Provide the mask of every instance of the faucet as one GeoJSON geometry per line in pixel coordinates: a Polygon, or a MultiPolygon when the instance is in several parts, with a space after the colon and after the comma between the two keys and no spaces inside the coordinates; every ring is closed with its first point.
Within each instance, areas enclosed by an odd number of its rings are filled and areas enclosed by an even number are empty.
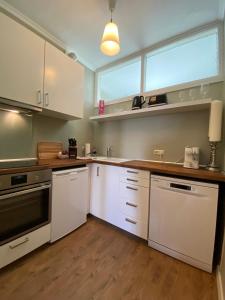
{"type": "Polygon", "coordinates": [[[108,146],[107,149],[107,157],[111,157],[112,155],[112,146],[108,146]]]}

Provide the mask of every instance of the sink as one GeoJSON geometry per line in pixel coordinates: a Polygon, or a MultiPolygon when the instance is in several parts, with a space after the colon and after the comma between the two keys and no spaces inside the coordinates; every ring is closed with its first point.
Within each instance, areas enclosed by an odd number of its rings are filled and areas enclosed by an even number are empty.
{"type": "Polygon", "coordinates": [[[128,161],[128,159],[113,157],[106,157],[102,156],[98,156],[96,157],[92,157],[93,160],[98,160],[110,162],[119,163],[123,162],[128,161]]]}

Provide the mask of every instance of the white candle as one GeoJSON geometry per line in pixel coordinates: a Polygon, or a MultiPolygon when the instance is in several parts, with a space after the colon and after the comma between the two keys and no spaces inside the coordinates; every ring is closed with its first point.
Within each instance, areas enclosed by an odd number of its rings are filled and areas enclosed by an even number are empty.
{"type": "Polygon", "coordinates": [[[223,102],[218,100],[214,100],[211,104],[210,118],[209,123],[209,141],[212,142],[217,142],[221,141],[222,122],[223,106],[223,102]]]}

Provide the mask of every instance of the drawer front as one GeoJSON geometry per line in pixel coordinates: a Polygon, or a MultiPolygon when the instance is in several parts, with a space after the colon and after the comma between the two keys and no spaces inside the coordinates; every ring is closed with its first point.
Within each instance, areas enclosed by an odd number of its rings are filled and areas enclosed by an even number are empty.
{"type": "Polygon", "coordinates": [[[149,188],[132,185],[124,184],[125,183],[120,183],[120,197],[121,209],[122,213],[138,220],[145,223],[148,223],[149,203],[149,188]]]}
{"type": "Polygon", "coordinates": [[[121,177],[136,177],[145,179],[150,180],[150,173],[151,172],[142,170],[126,168],[121,168],[121,174],[120,172],[121,177]]]}
{"type": "Polygon", "coordinates": [[[133,185],[140,186],[144,187],[149,188],[150,184],[150,180],[148,179],[141,178],[129,176],[124,176],[120,177],[120,182],[122,182],[129,185],[133,185]]]}
{"type": "Polygon", "coordinates": [[[140,203],[138,204],[132,201],[122,199],[121,208],[122,212],[126,215],[130,217],[145,223],[147,224],[148,222],[148,205],[140,201],[140,203]]]}
{"type": "Polygon", "coordinates": [[[50,241],[50,224],[47,225],[42,227],[17,239],[4,245],[0,246],[0,268],[1,268],[14,261],[32,251],[42,245],[50,241]]]}
{"type": "Polygon", "coordinates": [[[123,182],[120,182],[120,198],[123,199],[123,198],[132,202],[134,202],[138,204],[142,203],[148,206],[149,200],[149,188],[147,187],[137,186],[132,184],[128,184],[123,182]]]}
{"type": "Polygon", "coordinates": [[[144,222],[142,222],[124,214],[121,214],[120,224],[120,228],[121,228],[133,234],[146,240],[147,240],[148,236],[148,223],[144,222]]]}

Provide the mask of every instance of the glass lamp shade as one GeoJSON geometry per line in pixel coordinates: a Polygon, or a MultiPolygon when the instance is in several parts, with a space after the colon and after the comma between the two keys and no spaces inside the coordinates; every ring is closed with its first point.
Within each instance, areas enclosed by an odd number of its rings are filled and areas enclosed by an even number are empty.
{"type": "Polygon", "coordinates": [[[111,56],[113,56],[119,53],[120,51],[119,36],[118,32],[118,28],[116,24],[112,22],[110,22],[106,24],[104,31],[100,48],[102,52],[106,55],[111,56]]]}

